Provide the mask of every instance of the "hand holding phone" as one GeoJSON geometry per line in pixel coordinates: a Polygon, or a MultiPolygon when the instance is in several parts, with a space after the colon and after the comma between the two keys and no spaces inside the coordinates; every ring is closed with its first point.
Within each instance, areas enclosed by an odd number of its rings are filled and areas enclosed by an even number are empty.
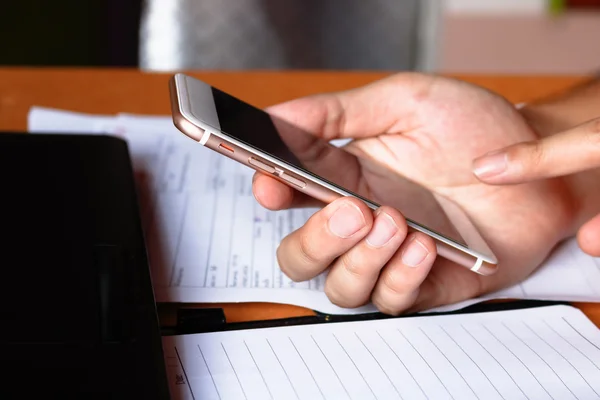
{"type": "MultiPolygon", "coordinates": [[[[533,272],[559,243],[573,235],[574,217],[579,213],[572,201],[578,194],[561,178],[511,185],[493,186],[482,183],[473,173],[473,160],[492,150],[537,139],[536,132],[516,108],[500,96],[486,89],[454,79],[414,73],[399,73],[352,90],[309,96],[273,106],[265,113],[197,80],[172,81],[174,121],[187,134],[216,151],[258,171],[253,182],[253,192],[259,204],[273,210],[304,206],[311,197],[324,206],[299,228],[283,238],[277,251],[279,264],[285,274],[292,279],[311,268],[311,277],[326,270],[325,291],[332,302],[343,307],[353,307],[369,300],[381,310],[399,312],[412,306],[411,311],[457,302],[516,284],[533,272]],[[360,209],[367,227],[350,236],[338,238],[328,225],[338,209],[349,210],[348,205],[360,209]],[[373,251],[366,251],[363,242],[378,230],[384,215],[391,215],[400,229],[399,238],[373,251]],[[427,260],[414,269],[399,260],[417,239],[431,253],[438,253],[434,263],[427,260]],[[282,155],[261,145],[266,137],[277,139],[273,143],[286,145],[282,155]],[[297,138],[287,139],[285,129],[305,134],[300,143],[309,143],[308,147],[296,146],[297,138]],[[341,149],[333,148],[327,140],[353,138],[341,149]],[[236,127],[251,125],[259,114],[264,125],[238,132],[236,127]],[[302,181],[300,187],[289,181],[289,175],[302,181]],[[350,156],[356,161],[340,163],[327,161],[346,159],[350,156]],[[256,158],[271,169],[256,167],[256,158]],[[388,260],[382,256],[388,249],[393,256],[388,260]],[[287,152],[293,153],[294,159],[285,159],[287,152]],[[384,290],[390,295],[383,300],[384,290]],[[198,98],[209,100],[200,104],[198,98]]],[[[347,216],[341,219],[350,224],[353,217],[347,216]]]]}
{"type": "Polygon", "coordinates": [[[383,177],[382,184],[389,186],[377,188],[377,192],[395,191],[393,206],[406,216],[409,230],[425,233],[435,240],[438,254],[480,274],[489,275],[495,272],[497,262],[496,258],[462,210],[447,200],[433,195],[424,189],[372,161],[335,146],[281,119],[275,117],[199,80],[183,74],[176,74],[170,83],[173,117],[176,127],[190,138],[219,153],[267,175],[325,204],[344,196],[349,196],[360,200],[373,210],[377,210],[380,206],[371,196],[373,189],[362,187],[353,180],[352,170],[366,168],[383,177]],[[412,215],[421,220],[430,220],[429,224],[417,223],[412,215]],[[429,196],[425,203],[424,194],[429,196]]]}

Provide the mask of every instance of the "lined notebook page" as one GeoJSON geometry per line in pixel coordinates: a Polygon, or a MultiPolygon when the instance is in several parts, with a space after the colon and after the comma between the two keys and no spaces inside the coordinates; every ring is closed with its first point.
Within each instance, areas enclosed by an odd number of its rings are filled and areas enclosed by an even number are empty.
{"type": "Polygon", "coordinates": [[[600,399],[600,331],[577,309],[566,306],[552,306],[542,308],[463,315],[426,317],[260,329],[164,337],[165,354],[173,398],[180,399],[559,399],[600,399]]]}

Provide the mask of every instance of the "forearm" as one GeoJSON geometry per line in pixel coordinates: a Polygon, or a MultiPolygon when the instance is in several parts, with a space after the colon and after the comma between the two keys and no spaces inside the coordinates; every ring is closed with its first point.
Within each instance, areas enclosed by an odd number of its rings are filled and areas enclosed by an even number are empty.
{"type": "Polygon", "coordinates": [[[543,136],[551,135],[568,129],[587,121],[600,116],[600,78],[596,78],[572,89],[556,97],[548,99],[543,99],[530,103],[521,109],[522,113],[535,129],[543,136]]]}

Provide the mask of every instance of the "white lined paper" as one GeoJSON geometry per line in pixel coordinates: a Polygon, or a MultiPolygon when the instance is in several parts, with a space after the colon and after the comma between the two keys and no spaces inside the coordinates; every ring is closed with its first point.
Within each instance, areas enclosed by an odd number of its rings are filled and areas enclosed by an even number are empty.
{"type": "MultiPolygon", "coordinates": [[[[252,171],[195,143],[176,130],[170,117],[121,115],[115,116],[98,116],[34,107],[29,114],[29,132],[109,133],[127,139],[140,188],[142,215],[157,300],[161,302],[269,302],[293,304],[332,314],[349,314],[377,311],[372,305],[351,309],[340,308],[330,302],[323,291],[326,272],[306,282],[294,283],[282,273],[276,261],[275,250],[281,238],[304,223],[315,210],[308,209],[273,212],[264,209],[257,204],[251,192],[252,171]]],[[[600,301],[600,259],[586,256],[572,239],[562,244],[538,271],[519,284],[489,295],[434,309],[440,311],[456,309],[492,298],[513,298],[576,301],[600,301]]]]}
{"type": "Polygon", "coordinates": [[[371,321],[336,323],[173,336],[163,338],[172,392],[175,399],[471,399],[600,399],[600,331],[577,309],[567,306],[551,306],[541,308],[446,316],[429,316],[371,321]],[[179,361],[177,353],[186,355],[179,361]]]}

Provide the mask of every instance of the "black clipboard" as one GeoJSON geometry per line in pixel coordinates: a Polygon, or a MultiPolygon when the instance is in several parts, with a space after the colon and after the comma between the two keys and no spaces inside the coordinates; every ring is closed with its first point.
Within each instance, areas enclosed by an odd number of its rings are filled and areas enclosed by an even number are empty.
{"type": "Polygon", "coordinates": [[[377,312],[373,313],[354,314],[346,315],[321,313],[315,310],[315,316],[305,316],[263,320],[243,322],[227,322],[223,310],[219,308],[196,308],[183,305],[177,309],[176,323],[171,326],[163,326],[162,331],[163,336],[226,331],[282,327],[313,324],[337,323],[389,319],[399,319],[403,318],[448,315],[458,315],[478,313],[516,310],[559,305],[572,305],[568,302],[536,300],[512,300],[510,301],[497,301],[477,303],[458,310],[442,312],[415,313],[392,316],[377,312]]]}

